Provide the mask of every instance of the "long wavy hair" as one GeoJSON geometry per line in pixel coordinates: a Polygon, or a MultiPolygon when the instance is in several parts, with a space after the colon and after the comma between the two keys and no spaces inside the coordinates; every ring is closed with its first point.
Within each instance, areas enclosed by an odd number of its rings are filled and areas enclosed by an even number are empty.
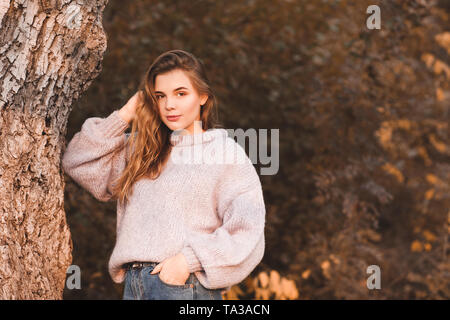
{"type": "Polygon", "coordinates": [[[201,106],[200,115],[203,130],[224,127],[218,122],[217,100],[211,88],[204,65],[201,60],[197,58],[192,54],[182,50],[170,50],[157,57],[145,74],[139,88],[143,93],[141,102],[136,108],[136,115],[132,121],[131,132],[126,142],[130,151],[129,159],[122,174],[112,186],[113,199],[117,199],[122,203],[126,203],[132,193],[134,183],[143,178],[157,179],[170,155],[172,147],[170,136],[173,131],[166,126],[161,117],[155,93],[155,81],[157,75],[166,73],[176,69],[182,70],[189,78],[192,85],[199,95],[207,94],[208,98],[205,104],[201,106]]]}

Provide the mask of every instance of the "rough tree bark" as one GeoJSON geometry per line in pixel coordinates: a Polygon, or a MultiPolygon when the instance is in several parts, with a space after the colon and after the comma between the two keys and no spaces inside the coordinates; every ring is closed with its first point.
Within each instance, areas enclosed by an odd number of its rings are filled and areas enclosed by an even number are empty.
{"type": "Polygon", "coordinates": [[[72,103],[91,83],[101,70],[101,63],[106,46],[106,38],[102,25],[102,16],[107,0],[0,0],[0,209],[0,299],[62,299],[67,270],[72,260],[72,243],[64,212],[64,177],[60,167],[60,158],[65,141],[66,126],[72,103]]]}

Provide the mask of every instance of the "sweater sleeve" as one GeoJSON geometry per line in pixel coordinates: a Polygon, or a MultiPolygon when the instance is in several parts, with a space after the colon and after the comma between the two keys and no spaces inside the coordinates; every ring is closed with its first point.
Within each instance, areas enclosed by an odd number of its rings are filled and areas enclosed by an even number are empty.
{"type": "Polygon", "coordinates": [[[264,230],[265,224],[265,209],[262,188],[258,175],[250,160],[245,154],[245,160],[243,164],[229,164],[218,184],[217,212],[222,219],[222,225],[213,232],[208,234],[191,232],[184,246],[181,251],[186,258],[190,272],[202,271],[206,288],[212,289],[229,287],[242,281],[252,272],[262,259],[265,248],[264,230]]]}
{"type": "Polygon", "coordinates": [[[117,109],[105,118],[94,117],[86,119],[81,128],[80,132],[76,133],[68,144],[62,159],[62,166],[65,172],[77,183],[88,191],[97,199],[104,202],[110,200],[112,196],[111,189],[112,182],[119,177],[125,166],[125,154],[126,150],[125,145],[127,135],[124,132],[130,124],[121,118],[117,109]]]}

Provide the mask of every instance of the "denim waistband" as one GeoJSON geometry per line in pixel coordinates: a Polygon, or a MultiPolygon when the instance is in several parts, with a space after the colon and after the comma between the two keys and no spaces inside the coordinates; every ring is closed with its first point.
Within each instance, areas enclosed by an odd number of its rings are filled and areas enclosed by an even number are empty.
{"type": "Polygon", "coordinates": [[[135,261],[127,263],[123,266],[128,270],[129,269],[133,269],[142,268],[150,266],[155,266],[159,264],[159,262],[144,262],[135,261]]]}

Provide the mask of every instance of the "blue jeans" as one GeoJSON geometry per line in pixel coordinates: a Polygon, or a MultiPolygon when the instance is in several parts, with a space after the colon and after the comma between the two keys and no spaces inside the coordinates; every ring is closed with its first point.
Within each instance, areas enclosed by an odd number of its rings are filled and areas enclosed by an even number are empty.
{"type": "Polygon", "coordinates": [[[126,271],[123,300],[223,300],[222,293],[226,288],[218,289],[207,289],[200,283],[194,273],[192,272],[184,285],[177,285],[167,284],[161,281],[159,274],[150,274],[151,272],[158,263],[154,263],[153,265],[144,267],[135,268],[131,268],[126,271]]]}

